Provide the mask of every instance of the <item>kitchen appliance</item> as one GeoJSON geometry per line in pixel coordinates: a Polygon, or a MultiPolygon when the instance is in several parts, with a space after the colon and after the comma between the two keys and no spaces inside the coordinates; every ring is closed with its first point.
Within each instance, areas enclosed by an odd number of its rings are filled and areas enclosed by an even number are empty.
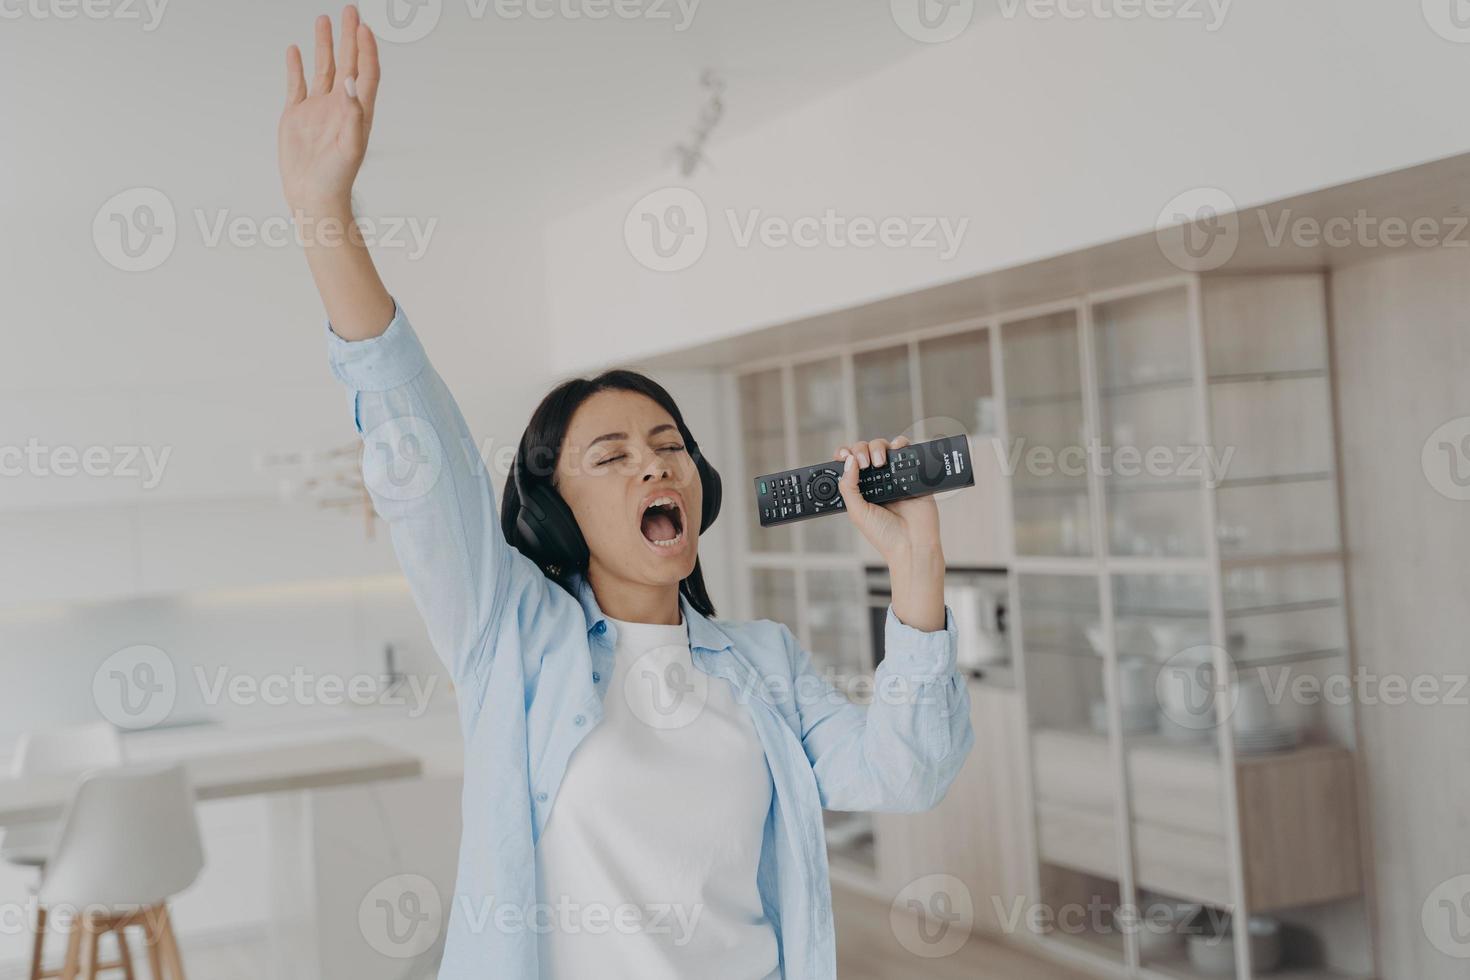
{"type": "MultiPolygon", "coordinates": [[[[975,480],[968,438],[963,434],[887,449],[884,466],[873,465],[859,470],[858,489],[865,501],[880,504],[972,486],[975,480]]],[[[760,527],[771,527],[846,510],[838,485],[842,478],[844,462],[830,461],[756,477],[754,483],[760,527]]]]}
{"type": "MultiPolygon", "coordinates": [[[[957,665],[960,670],[974,676],[983,676],[986,669],[1010,664],[1010,653],[1006,627],[1006,610],[1008,599],[1008,575],[1004,570],[979,567],[948,567],[945,572],[944,599],[954,618],[957,632],[957,665]]],[[[882,662],[887,612],[892,600],[891,584],[888,569],[882,566],[867,566],[865,570],[874,669],[882,662]]]]}

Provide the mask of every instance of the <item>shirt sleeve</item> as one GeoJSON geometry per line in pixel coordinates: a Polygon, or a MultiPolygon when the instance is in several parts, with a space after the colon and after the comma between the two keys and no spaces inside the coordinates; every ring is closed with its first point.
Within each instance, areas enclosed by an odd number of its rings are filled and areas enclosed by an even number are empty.
{"type": "Polygon", "coordinates": [[[910,812],[929,809],[942,800],[974,743],[968,686],[956,668],[957,632],[951,609],[945,606],[945,628],[924,632],[899,621],[890,604],[885,621],[885,655],[874,674],[872,701],[864,706],[852,702],[814,669],[810,652],[802,648],[788,627],[783,629],[793,664],[794,688],[802,742],[815,774],[824,809],[910,812]]]}
{"type": "Polygon", "coordinates": [[[347,388],[353,421],[364,445],[361,465],[364,484],[378,515],[386,522],[395,551],[436,650],[458,688],[480,690],[486,674],[491,630],[513,587],[523,594],[545,586],[545,577],[505,539],[498,520],[494,488],[477,447],[458,406],[428,357],[403,311],[395,302],[393,318],[383,335],[349,342],[326,325],[330,366],[335,377],[347,388]]]}

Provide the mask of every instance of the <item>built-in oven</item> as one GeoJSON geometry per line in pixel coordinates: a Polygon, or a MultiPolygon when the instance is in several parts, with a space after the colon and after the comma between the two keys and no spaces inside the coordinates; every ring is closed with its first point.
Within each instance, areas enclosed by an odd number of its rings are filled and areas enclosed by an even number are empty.
{"type": "MultiPolygon", "coordinates": [[[[945,572],[944,599],[954,617],[957,631],[957,665],[963,672],[976,677],[984,676],[986,670],[1007,666],[1010,660],[1006,620],[1009,578],[1006,570],[986,567],[951,566],[945,572]]],[[[892,587],[888,569],[880,565],[867,565],[865,569],[867,602],[872,646],[871,666],[875,669],[883,660],[887,612],[892,600],[892,587]]]]}

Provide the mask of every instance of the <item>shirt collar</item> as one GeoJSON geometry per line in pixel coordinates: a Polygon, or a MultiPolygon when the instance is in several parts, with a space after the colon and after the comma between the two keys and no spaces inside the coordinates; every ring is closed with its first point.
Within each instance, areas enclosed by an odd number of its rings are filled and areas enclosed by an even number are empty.
{"type": "MultiPolygon", "coordinates": [[[[710,619],[694,608],[681,590],[679,597],[683,620],[687,624],[691,648],[717,652],[730,649],[734,641],[710,619]]],[[[584,574],[577,572],[571,576],[578,599],[582,607],[589,635],[600,629],[607,630],[615,628],[605,622],[607,618],[598,605],[592,588],[584,574]]]]}

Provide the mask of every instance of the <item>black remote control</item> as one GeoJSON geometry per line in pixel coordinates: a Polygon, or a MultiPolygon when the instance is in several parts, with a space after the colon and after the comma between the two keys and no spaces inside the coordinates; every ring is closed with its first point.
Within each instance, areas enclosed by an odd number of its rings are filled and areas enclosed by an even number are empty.
{"type": "MultiPolygon", "coordinates": [[[[886,464],[859,470],[859,490],[865,500],[877,504],[975,485],[968,439],[964,434],[888,449],[886,464]]],[[[755,481],[759,519],[763,528],[846,510],[838,486],[843,472],[843,461],[831,461],[758,477],[755,481]]]]}

